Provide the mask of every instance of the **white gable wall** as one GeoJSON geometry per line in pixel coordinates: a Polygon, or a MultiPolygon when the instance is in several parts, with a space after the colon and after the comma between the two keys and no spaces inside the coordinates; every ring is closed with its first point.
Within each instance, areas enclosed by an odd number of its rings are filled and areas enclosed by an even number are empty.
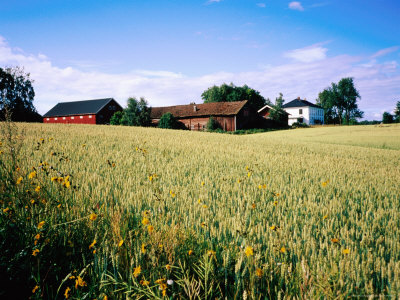
{"type": "Polygon", "coordinates": [[[315,120],[319,120],[323,125],[324,121],[324,110],[321,108],[317,108],[308,106],[305,106],[301,107],[284,108],[285,111],[290,114],[289,117],[288,124],[290,127],[293,123],[298,122],[298,118],[303,118],[303,123],[304,123],[308,125],[312,125],[316,124],[315,120]]]}

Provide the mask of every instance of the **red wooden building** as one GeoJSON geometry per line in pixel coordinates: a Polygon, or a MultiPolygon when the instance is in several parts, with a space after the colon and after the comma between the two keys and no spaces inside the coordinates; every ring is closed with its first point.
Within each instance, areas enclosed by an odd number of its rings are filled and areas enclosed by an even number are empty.
{"type": "Polygon", "coordinates": [[[199,104],[180,105],[165,107],[152,107],[151,114],[152,124],[157,125],[162,115],[168,112],[172,114],[176,119],[184,124],[187,129],[194,130],[206,130],[206,125],[210,117],[217,121],[221,129],[228,131],[233,131],[242,129],[257,128],[261,116],[247,105],[247,100],[244,101],[230,102],[218,102],[199,104]]]}
{"type": "Polygon", "coordinates": [[[124,109],[112,98],[107,98],[103,99],[87,100],[82,101],[66,102],[59,103],[55,106],[43,116],[43,123],[60,123],[83,124],[109,124],[111,118],[114,113],[118,111],[122,111],[124,109]]]}

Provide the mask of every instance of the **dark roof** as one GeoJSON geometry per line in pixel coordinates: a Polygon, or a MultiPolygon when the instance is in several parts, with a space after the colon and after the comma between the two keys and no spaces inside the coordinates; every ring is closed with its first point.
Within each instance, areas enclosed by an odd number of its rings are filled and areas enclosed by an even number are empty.
{"type": "Polygon", "coordinates": [[[301,107],[309,106],[319,108],[323,108],[319,106],[305,100],[299,99],[295,99],[283,105],[282,108],[286,108],[301,107]]]}
{"type": "Polygon", "coordinates": [[[81,101],[67,102],[63,102],[59,103],[53,107],[50,111],[43,115],[43,117],[51,117],[60,116],[77,115],[92,114],[96,114],[105,106],[111,101],[115,101],[119,105],[113,98],[104,98],[106,99],[85,100],[81,101]]]}
{"type": "Polygon", "coordinates": [[[194,117],[206,116],[229,115],[234,115],[238,114],[240,110],[244,107],[248,100],[243,101],[229,102],[218,102],[199,104],[180,105],[165,107],[152,107],[151,112],[151,119],[160,119],[162,115],[168,112],[172,114],[175,118],[194,117]],[[196,107],[196,110],[193,108],[196,107]]]}

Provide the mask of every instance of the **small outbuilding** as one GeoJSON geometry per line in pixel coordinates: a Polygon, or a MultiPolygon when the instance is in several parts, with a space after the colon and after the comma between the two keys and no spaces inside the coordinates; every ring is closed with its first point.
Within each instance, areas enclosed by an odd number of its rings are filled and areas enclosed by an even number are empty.
{"type": "Polygon", "coordinates": [[[151,111],[151,118],[153,126],[157,126],[162,115],[169,112],[180,122],[184,124],[187,129],[199,131],[206,130],[207,123],[211,117],[218,123],[220,128],[226,131],[235,131],[241,129],[257,128],[257,125],[260,120],[259,114],[246,104],[249,102],[245,99],[244,101],[226,102],[217,102],[198,104],[193,103],[186,105],[180,105],[164,107],[153,107],[151,111]]]}
{"type": "Polygon", "coordinates": [[[118,111],[122,111],[124,109],[112,98],[107,98],[103,99],[99,99],[68,102],[61,102],[56,105],[43,116],[43,123],[86,124],[109,124],[111,118],[114,113],[118,111]]]}

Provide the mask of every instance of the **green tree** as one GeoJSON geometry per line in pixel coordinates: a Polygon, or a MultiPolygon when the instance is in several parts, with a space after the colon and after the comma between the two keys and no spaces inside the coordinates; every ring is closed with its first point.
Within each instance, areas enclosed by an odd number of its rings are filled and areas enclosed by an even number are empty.
{"type": "Polygon", "coordinates": [[[38,114],[33,104],[35,93],[29,73],[25,73],[23,68],[16,67],[14,68],[8,68],[4,69],[0,68],[0,116],[3,120],[6,112],[7,111],[11,116],[11,121],[41,122],[42,118],[40,114],[38,114]]]}
{"type": "Polygon", "coordinates": [[[149,107],[147,102],[144,98],[140,98],[139,102],[135,97],[130,97],[127,101],[127,108],[125,109],[120,121],[120,124],[128,126],[149,126],[151,123],[150,112],[151,114],[151,107],[149,107]]]}
{"type": "Polygon", "coordinates": [[[400,101],[398,101],[396,105],[396,107],[394,111],[394,117],[396,122],[399,123],[400,123],[400,101]]]}
{"type": "Polygon", "coordinates": [[[220,126],[218,122],[211,116],[208,121],[206,125],[207,132],[208,131],[212,131],[220,128],[220,126]]]}
{"type": "Polygon", "coordinates": [[[388,112],[384,112],[383,114],[382,121],[384,124],[388,124],[393,123],[394,120],[393,115],[392,115],[388,112]]]}
{"type": "Polygon", "coordinates": [[[228,102],[248,100],[249,106],[256,110],[262,108],[268,101],[257,91],[245,85],[241,87],[236,86],[232,83],[228,85],[224,83],[220,86],[214,86],[209,88],[203,92],[201,96],[205,103],[216,102],[228,102]]]}
{"type": "Polygon", "coordinates": [[[283,94],[281,92],[278,97],[275,100],[275,105],[272,105],[273,109],[270,110],[270,114],[269,115],[270,119],[274,121],[280,126],[288,126],[288,121],[287,114],[283,108],[282,107],[285,101],[283,98],[283,94]]]}
{"type": "Polygon", "coordinates": [[[349,124],[356,121],[356,119],[363,117],[363,112],[358,109],[357,100],[360,96],[358,91],[354,86],[353,78],[347,77],[349,78],[342,78],[338,84],[334,83],[319,94],[319,96],[317,100],[317,104],[324,108],[325,122],[327,124],[339,122],[337,123],[341,124],[349,124]]]}
{"type": "Polygon", "coordinates": [[[121,125],[121,121],[123,117],[124,114],[123,111],[118,111],[114,113],[110,120],[110,124],[113,125],[121,125]]]}
{"type": "Polygon", "coordinates": [[[174,129],[176,126],[176,120],[172,113],[168,112],[162,115],[158,124],[159,129],[160,128],[169,129],[174,129]]]}

